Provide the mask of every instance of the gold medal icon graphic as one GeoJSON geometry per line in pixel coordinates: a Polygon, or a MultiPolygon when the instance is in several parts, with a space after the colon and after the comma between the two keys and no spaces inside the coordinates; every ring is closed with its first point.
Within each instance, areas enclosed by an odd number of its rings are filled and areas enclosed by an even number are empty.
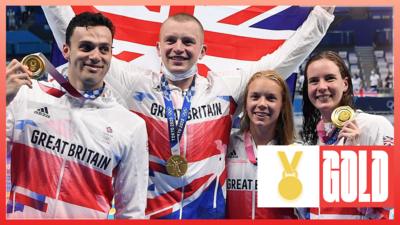
{"type": "Polygon", "coordinates": [[[32,73],[31,79],[40,79],[45,73],[45,65],[46,65],[44,61],[40,56],[33,54],[32,54],[24,57],[21,62],[24,65],[28,67],[28,68],[32,73]]]}
{"type": "Polygon", "coordinates": [[[299,197],[302,192],[302,184],[300,180],[298,178],[296,169],[301,157],[302,153],[301,151],[296,152],[294,156],[291,164],[290,165],[286,155],[284,151],[279,151],[278,154],[284,168],[284,170],[282,174],[282,178],[278,186],[278,190],[281,197],[287,200],[294,200],[299,197]]]}
{"type": "Polygon", "coordinates": [[[302,184],[298,178],[297,177],[297,173],[294,174],[296,175],[289,175],[284,173],[286,172],[283,172],[282,178],[280,182],[279,183],[279,192],[282,197],[288,200],[293,200],[297,198],[302,192],[302,184]]]}
{"type": "Polygon", "coordinates": [[[334,125],[339,128],[342,128],[345,122],[354,118],[355,113],[353,109],[351,107],[347,106],[340,106],[333,111],[331,115],[331,120],[334,125]]]}
{"type": "Polygon", "coordinates": [[[188,166],[188,164],[186,160],[182,157],[178,155],[172,155],[168,160],[166,164],[166,169],[169,175],[177,177],[181,177],[182,176],[186,173],[188,166]]]}

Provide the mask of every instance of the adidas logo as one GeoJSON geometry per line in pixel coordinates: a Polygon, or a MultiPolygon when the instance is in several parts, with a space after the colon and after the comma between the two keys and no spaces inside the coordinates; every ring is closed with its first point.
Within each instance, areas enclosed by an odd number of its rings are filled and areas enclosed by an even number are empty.
{"type": "Polygon", "coordinates": [[[44,108],[40,108],[35,111],[34,110],[34,114],[40,115],[46,117],[46,118],[50,118],[50,116],[48,112],[48,108],[46,107],[42,107],[44,108]]]}
{"type": "Polygon", "coordinates": [[[238,158],[238,155],[237,155],[235,150],[233,148],[233,152],[232,150],[228,155],[227,158],[238,158]]]}

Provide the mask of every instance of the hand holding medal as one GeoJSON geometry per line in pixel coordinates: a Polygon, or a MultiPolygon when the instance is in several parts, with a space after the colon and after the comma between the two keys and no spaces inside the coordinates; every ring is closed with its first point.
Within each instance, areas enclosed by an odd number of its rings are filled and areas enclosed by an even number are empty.
{"type": "Polygon", "coordinates": [[[31,73],[28,68],[15,59],[14,59],[7,65],[6,70],[6,105],[8,105],[14,98],[18,92],[20,88],[24,85],[26,85],[30,88],[32,88],[32,82],[30,79],[31,73]]]}
{"type": "Polygon", "coordinates": [[[342,106],[337,108],[332,112],[331,117],[332,122],[337,128],[341,129],[339,133],[338,138],[340,139],[344,137],[344,142],[348,145],[357,145],[358,143],[358,138],[360,134],[360,131],[357,125],[355,119],[354,121],[355,114],[354,110],[351,107],[347,106],[342,106]]]}
{"type": "Polygon", "coordinates": [[[350,121],[354,118],[355,113],[353,109],[351,107],[347,106],[340,106],[333,111],[331,115],[331,120],[334,125],[338,128],[342,128],[344,126],[345,122],[350,121]]]}
{"type": "Polygon", "coordinates": [[[85,97],[73,87],[65,77],[61,74],[56,69],[47,59],[42,53],[36,53],[25,56],[22,61],[22,64],[25,65],[32,74],[30,76],[31,79],[35,79],[37,80],[45,78],[47,74],[50,74],[70,95],[79,99],[85,102],[85,97]]]}
{"type": "Polygon", "coordinates": [[[31,73],[33,74],[29,77],[32,79],[36,79],[36,80],[40,79],[45,75],[46,71],[46,64],[45,62],[39,55],[35,54],[31,54],[24,57],[21,62],[24,65],[28,67],[29,71],[33,72],[31,73]]]}

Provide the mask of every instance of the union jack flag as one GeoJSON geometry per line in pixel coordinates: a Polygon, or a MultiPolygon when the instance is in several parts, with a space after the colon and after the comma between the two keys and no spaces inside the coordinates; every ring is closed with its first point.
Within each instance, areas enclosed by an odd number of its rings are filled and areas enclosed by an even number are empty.
{"type": "MultiPolygon", "coordinates": [[[[205,30],[205,42],[208,46],[207,54],[198,64],[199,74],[206,76],[208,70],[218,71],[222,68],[230,69],[243,67],[250,62],[258,60],[263,56],[272,52],[285,42],[304,21],[311,10],[311,7],[283,6],[72,6],[73,11],[77,14],[85,11],[100,12],[112,20],[116,27],[116,32],[113,47],[113,54],[117,58],[156,71],[160,70],[160,61],[155,48],[158,38],[161,23],[170,16],[180,12],[190,13],[200,20],[205,30]]],[[[291,76],[288,80],[290,89],[294,90],[296,76],[291,76]]]]}
{"type": "Polygon", "coordinates": [[[394,145],[394,138],[389,136],[384,136],[383,139],[383,145],[387,146],[391,146],[394,145]]]}

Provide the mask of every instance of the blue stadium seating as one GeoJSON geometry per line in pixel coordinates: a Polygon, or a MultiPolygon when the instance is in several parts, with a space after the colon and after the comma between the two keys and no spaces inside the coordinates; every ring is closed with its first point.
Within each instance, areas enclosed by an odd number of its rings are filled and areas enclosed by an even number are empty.
{"type": "Polygon", "coordinates": [[[32,33],[28,31],[24,30],[20,31],[7,31],[6,34],[7,51],[7,55],[22,55],[29,54],[33,52],[41,52],[45,54],[46,54],[50,53],[51,49],[51,48],[50,44],[43,41],[36,36],[32,33]]]}

